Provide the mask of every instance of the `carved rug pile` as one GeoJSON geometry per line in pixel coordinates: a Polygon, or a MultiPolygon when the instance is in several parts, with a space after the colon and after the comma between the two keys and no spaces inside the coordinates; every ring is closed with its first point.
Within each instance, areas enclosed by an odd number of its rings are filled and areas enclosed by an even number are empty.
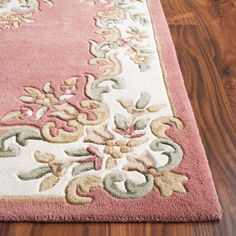
{"type": "Polygon", "coordinates": [[[221,218],[221,212],[208,164],[184,85],[166,21],[159,0],[0,0],[0,120],[0,220],[9,221],[90,221],[128,222],[137,221],[156,222],[217,220],[221,218]]]}

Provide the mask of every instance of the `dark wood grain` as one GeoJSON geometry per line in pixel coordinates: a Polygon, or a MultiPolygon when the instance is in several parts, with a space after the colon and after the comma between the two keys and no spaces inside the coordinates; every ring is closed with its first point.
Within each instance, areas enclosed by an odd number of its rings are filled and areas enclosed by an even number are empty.
{"type": "Polygon", "coordinates": [[[203,143],[205,147],[215,183],[224,212],[222,221],[218,223],[167,224],[36,224],[26,223],[22,224],[12,223],[0,223],[0,235],[3,236],[59,236],[63,235],[92,236],[98,235],[109,236],[117,235],[121,236],[126,235],[130,236],[137,235],[201,236],[229,236],[236,235],[236,122],[236,11],[236,0],[162,0],[163,5],[175,46],[187,89],[193,108],[199,128],[203,143]]]}

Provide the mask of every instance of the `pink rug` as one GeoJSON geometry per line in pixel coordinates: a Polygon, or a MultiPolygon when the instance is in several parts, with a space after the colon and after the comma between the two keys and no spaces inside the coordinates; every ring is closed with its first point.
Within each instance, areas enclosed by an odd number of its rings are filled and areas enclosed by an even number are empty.
{"type": "Polygon", "coordinates": [[[64,221],[81,222],[166,222],[212,221],[221,219],[221,211],[208,164],[189,100],[186,92],[166,20],[159,0],[0,0],[0,79],[1,83],[0,92],[0,221],[39,221],[60,222],[64,221]]]}

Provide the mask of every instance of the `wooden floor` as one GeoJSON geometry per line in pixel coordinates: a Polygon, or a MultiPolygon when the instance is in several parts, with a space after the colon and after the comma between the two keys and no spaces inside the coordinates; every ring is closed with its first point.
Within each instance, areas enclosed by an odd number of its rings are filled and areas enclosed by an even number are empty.
{"type": "Polygon", "coordinates": [[[224,212],[223,219],[220,223],[168,224],[29,224],[10,224],[4,223],[0,224],[0,236],[59,236],[63,235],[90,236],[100,235],[101,236],[112,235],[123,236],[143,235],[194,236],[229,236],[236,235],[236,0],[162,0],[165,13],[169,24],[188,92],[194,111],[200,131],[201,136],[206,150],[216,186],[224,212]]]}

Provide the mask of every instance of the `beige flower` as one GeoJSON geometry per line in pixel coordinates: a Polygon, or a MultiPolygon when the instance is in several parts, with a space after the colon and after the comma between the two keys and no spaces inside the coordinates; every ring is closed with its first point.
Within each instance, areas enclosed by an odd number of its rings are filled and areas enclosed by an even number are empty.
{"type": "Polygon", "coordinates": [[[151,63],[151,55],[150,55],[146,53],[141,53],[140,52],[136,53],[131,59],[135,62],[133,63],[140,65],[144,64],[147,65],[151,63]]]}
{"type": "Polygon", "coordinates": [[[46,164],[50,167],[52,174],[59,177],[60,176],[64,175],[65,171],[66,171],[70,164],[69,162],[62,163],[57,161],[55,161],[55,157],[52,153],[48,153],[44,152],[36,151],[34,155],[35,156],[35,160],[40,163],[46,164]]]}
{"type": "Polygon", "coordinates": [[[183,194],[187,193],[183,185],[183,182],[185,182],[189,179],[186,176],[173,173],[174,172],[164,172],[162,176],[157,177],[154,182],[156,187],[160,190],[162,196],[167,197],[171,196],[174,193],[172,192],[177,192],[183,194]]]}
{"type": "Polygon", "coordinates": [[[108,140],[106,143],[106,144],[104,152],[111,155],[113,158],[118,159],[122,157],[122,154],[128,153],[132,151],[134,147],[140,146],[141,145],[146,142],[146,139],[136,138],[138,139],[122,140],[108,140]]]}
{"type": "Polygon", "coordinates": [[[39,119],[48,111],[49,107],[53,105],[58,103],[59,101],[54,94],[54,89],[52,88],[50,83],[48,81],[43,87],[42,93],[39,89],[32,87],[26,87],[24,88],[25,92],[29,95],[23,96],[22,96],[19,98],[22,102],[30,104],[35,104],[40,105],[40,108],[36,111],[35,118],[38,119],[39,119]]]}
{"type": "Polygon", "coordinates": [[[147,38],[147,36],[145,32],[146,31],[141,31],[138,29],[130,28],[132,29],[125,31],[129,34],[129,38],[128,36],[127,39],[139,41],[141,41],[145,38],[147,38]]]}
{"type": "Polygon", "coordinates": [[[105,149],[104,152],[111,155],[114,159],[118,159],[121,158],[123,153],[127,153],[131,151],[131,147],[128,146],[126,141],[121,140],[117,141],[113,140],[108,140],[106,143],[105,149]]]}
{"type": "Polygon", "coordinates": [[[55,156],[51,153],[36,151],[34,155],[36,161],[40,163],[47,164],[48,167],[50,171],[47,170],[47,167],[41,167],[38,169],[36,169],[36,171],[43,168],[46,168],[46,172],[44,172],[42,176],[40,175],[40,171],[39,173],[39,177],[40,177],[44,176],[45,174],[50,173],[41,183],[39,187],[39,191],[42,192],[46,191],[52,188],[57,184],[60,179],[61,176],[63,176],[70,165],[71,163],[68,161],[63,163],[55,160],[55,156]]]}

